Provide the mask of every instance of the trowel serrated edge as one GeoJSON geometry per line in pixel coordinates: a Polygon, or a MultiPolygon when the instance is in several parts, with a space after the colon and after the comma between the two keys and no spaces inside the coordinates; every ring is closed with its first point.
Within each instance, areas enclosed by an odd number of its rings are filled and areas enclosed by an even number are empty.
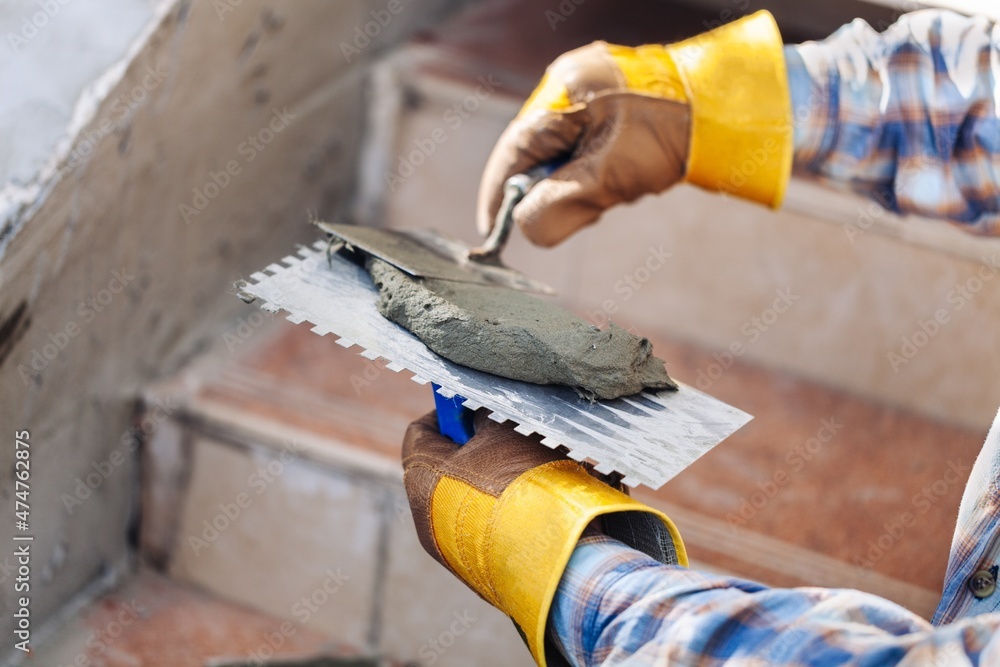
{"type": "MultiPolygon", "coordinates": [[[[419,385],[426,385],[431,381],[418,375],[405,366],[344,337],[336,335],[325,326],[312,321],[308,315],[268,302],[262,302],[260,308],[275,313],[283,310],[286,314],[285,319],[295,324],[307,323],[313,325],[310,330],[319,335],[332,334],[336,343],[346,349],[357,347],[357,353],[364,358],[375,361],[381,358],[386,360],[386,366],[397,372],[405,371],[410,372],[410,379],[419,385]]],[[[524,435],[530,435],[537,432],[528,425],[522,424],[513,416],[494,410],[490,410],[487,417],[499,423],[513,422],[514,430],[524,435]]],[[[566,445],[554,438],[545,435],[540,443],[552,449],[562,447],[571,459],[581,461],[590,458],[587,452],[566,445]]],[[[286,268],[272,262],[265,270],[274,275],[294,268],[301,262],[297,260],[289,263],[286,268]]],[[[248,288],[272,278],[260,272],[254,272],[250,277],[253,282],[247,281],[248,288]]],[[[455,397],[458,393],[443,386],[437,386],[436,392],[447,398],[455,397]]],[[[484,407],[476,402],[466,399],[462,406],[475,410],[484,407]]],[[[300,253],[306,260],[311,253],[307,248],[301,248],[300,253]]],[[[315,246],[317,250],[322,249],[325,253],[325,245],[319,241],[315,246]]],[[[613,468],[603,465],[610,472],[614,472],[613,468]]]]}
{"type": "MultiPolygon", "coordinates": [[[[410,380],[425,386],[430,380],[399,361],[371,350],[359,343],[339,335],[326,324],[317,322],[306,313],[266,300],[262,294],[254,294],[252,289],[288,271],[306,270],[308,262],[321,258],[326,265],[326,243],[318,240],[311,249],[304,247],[297,249],[301,259],[290,256],[285,258],[287,267],[272,263],[265,269],[252,274],[246,284],[246,292],[258,299],[261,309],[274,313],[286,311],[288,320],[296,324],[305,323],[312,325],[312,331],[320,335],[332,335],[339,346],[346,348],[357,347],[359,355],[372,360],[384,359],[388,367],[397,372],[405,370],[410,373],[410,380]]],[[[634,467],[643,460],[643,452],[636,453],[626,448],[617,454],[624,464],[616,467],[601,459],[600,451],[585,443],[569,445],[557,438],[542,433],[541,443],[551,448],[564,448],[571,459],[596,461],[598,470],[606,473],[617,472],[623,476],[623,483],[630,486],[644,484],[656,489],[671,477],[651,479],[639,473],[634,467]]],[[[489,418],[500,423],[510,421],[519,433],[535,433],[540,431],[524,423],[506,410],[494,409],[467,398],[464,404],[471,409],[489,409],[489,418]]],[[[694,447],[701,452],[689,461],[687,465],[753,417],[710,397],[706,398],[723,407],[730,413],[725,420],[725,434],[708,447],[694,447]]],[[[664,413],[650,408],[646,403],[653,402],[662,405],[661,398],[655,393],[645,392],[639,396],[620,399],[632,408],[655,417],[662,417],[664,413]]],[[[627,432],[628,428],[603,420],[599,422],[606,430],[627,432]]],[[[442,383],[440,394],[449,398],[461,392],[447,388],[442,383]]],[[[628,417],[628,413],[609,405],[604,406],[617,416],[628,417]]],[[[573,421],[573,426],[578,430],[589,431],[584,422],[573,421]]],[[[577,409],[576,415],[589,416],[577,409]]],[[[682,384],[686,390],[701,394],[682,384]]],[[[623,419],[627,426],[629,420],[623,419]]]]}

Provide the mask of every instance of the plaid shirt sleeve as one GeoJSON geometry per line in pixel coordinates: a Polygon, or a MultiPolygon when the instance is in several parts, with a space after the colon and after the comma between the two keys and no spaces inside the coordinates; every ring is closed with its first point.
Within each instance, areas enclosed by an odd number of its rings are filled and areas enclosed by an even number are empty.
{"type": "Polygon", "coordinates": [[[1000,638],[990,641],[1000,623],[1000,614],[982,615],[938,628],[896,604],[860,591],[822,588],[772,589],[758,583],[660,564],[608,537],[585,537],[575,549],[557,592],[550,617],[550,629],[561,652],[574,667],[609,666],[697,665],[733,667],[867,665],[1000,665],[1000,638]]]}
{"type": "Polygon", "coordinates": [[[822,42],[809,42],[785,48],[793,111],[796,171],[836,185],[844,185],[876,200],[891,211],[945,218],[975,233],[1000,235],[1000,27],[984,17],[967,17],[945,10],[924,10],[907,14],[880,35],[861,19],[853,21],[822,42]]]}

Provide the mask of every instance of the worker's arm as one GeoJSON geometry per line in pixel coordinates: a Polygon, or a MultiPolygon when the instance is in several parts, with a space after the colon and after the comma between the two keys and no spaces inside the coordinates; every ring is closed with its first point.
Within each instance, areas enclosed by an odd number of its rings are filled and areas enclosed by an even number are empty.
{"type": "Polygon", "coordinates": [[[856,20],[822,42],[810,42],[785,49],[793,113],[795,168],[847,186],[876,199],[888,209],[949,219],[979,233],[1000,233],[1000,105],[1000,47],[994,22],[982,17],[968,17],[946,10],[923,10],[906,15],[879,35],[863,20],[856,20]]]}
{"type": "Polygon", "coordinates": [[[677,44],[627,47],[597,42],[559,57],[498,141],[486,165],[480,185],[477,220],[481,232],[487,233],[501,204],[503,182],[511,176],[547,162],[563,165],[533,189],[513,210],[513,217],[530,240],[541,245],[552,246],[594,221],[611,206],[666,189],[682,181],[774,206],[780,205],[792,165],[793,135],[789,111],[791,107],[780,35],[771,14],[763,11],[677,44]]]}
{"type": "Polygon", "coordinates": [[[491,420],[481,411],[476,415],[475,434],[462,448],[440,434],[435,412],[418,420],[409,426],[403,442],[404,482],[419,539],[427,552],[487,601],[511,617],[535,659],[543,667],[567,664],[552,644],[552,635],[546,631],[551,603],[567,562],[583,532],[598,524],[601,530],[631,545],[654,562],[687,565],[681,538],[668,518],[590,475],[584,466],[541,444],[539,436],[527,437],[491,420]]]}
{"type": "MultiPolygon", "coordinates": [[[[674,526],[663,514],[611,488],[589,475],[583,466],[540,444],[538,437],[527,437],[478,413],[475,436],[461,448],[440,434],[433,412],[409,426],[403,445],[404,480],[420,542],[429,553],[487,601],[512,617],[539,665],[587,667],[708,664],[718,667],[837,665],[1000,665],[1000,614],[985,614],[937,628],[894,603],[859,591],[817,588],[773,589],[754,582],[687,569],[684,546],[674,526]]],[[[992,544],[989,532],[974,533],[954,547],[946,590],[959,597],[955,584],[965,585],[963,563],[977,564],[982,554],[972,547],[992,544]]],[[[985,452],[1000,452],[999,425],[991,433],[985,452]]],[[[994,511],[995,493],[978,497],[983,513],[994,511]]],[[[994,459],[986,453],[984,472],[994,459]]]]}
{"type": "Polygon", "coordinates": [[[985,615],[937,628],[897,604],[859,591],[821,588],[773,589],[748,581],[660,564],[606,537],[587,537],[576,548],[553,603],[550,625],[564,655],[574,667],[627,665],[637,667],[669,664],[732,667],[755,665],[786,666],[880,665],[1000,665],[1000,614],[985,615]]]}
{"type": "Polygon", "coordinates": [[[754,582],[657,564],[636,551],[605,537],[587,537],[580,541],[565,570],[552,605],[549,627],[556,643],[574,666],[611,665],[708,664],[720,667],[834,665],[1000,665],[1000,599],[994,566],[1000,559],[997,471],[1000,467],[1000,418],[997,414],[964,493],[940,602],[933,624],[884,599],[858,591],[819,588],[773,589],[754,582]]]}
{"type": "Polygon", "coordinates": [[[498,141],[486,165],[480,187],[477,218],[481,233],[488,232],[501,200],[503,182],[509,176],[550,161],[566,163],[531,192],[512,213],[530,241],[552,246],[594,221],[608,208],[686,182],[774,207],[780,206],[792,167],[875,198],[889,209],[946,218],[980,233],[1000,233],[1000,46],[993,22],[938,9],[909,13],[880,35],[859,19],[824,41],[783,48],[775,23],[764,11],[675,45],[629,48],[598,42],[560,56],[548,69],[541,83],[498,141]]]}

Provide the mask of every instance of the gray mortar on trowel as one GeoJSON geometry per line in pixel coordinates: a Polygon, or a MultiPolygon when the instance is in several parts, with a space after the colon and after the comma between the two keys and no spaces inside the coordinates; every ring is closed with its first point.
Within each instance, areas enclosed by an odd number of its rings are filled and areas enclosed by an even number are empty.
{"type": "Polygon", "coordinates": [[[586,399],[612,399],[637,393],[645,389],[676,389],[677,385],[668,377],[663,361],[653,356],[651,343],[612,324],[605,331],[587,323],[565,310],[526,293],[501,287],[443,280],[413,278],[378,258],[368,258],[367,268],[379,291],[378,311],[385,317],[410,331],[436,353],[456,363],[503,377],[539,384],[555,384],[573,387],[586,399]]]}

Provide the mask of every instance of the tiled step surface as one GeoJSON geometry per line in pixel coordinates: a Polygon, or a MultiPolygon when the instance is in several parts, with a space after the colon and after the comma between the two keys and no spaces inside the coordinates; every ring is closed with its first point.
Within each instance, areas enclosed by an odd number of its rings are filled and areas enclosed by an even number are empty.
{"type": "Polygon", "coordinates": [[[509,620],[480,599],[431,559],[419,545],[402,487],[398,445],[406,423],[431,407],[430,391],[307,330],[279,321],[258,327],[227,363],[196,364],[183,375],[155,389],[149,400],[172,405],[169,423],[159,426],[145,447],[141,556],[173,577],[249,607],[297,622],[332,639],[399,661],[443,665],[529,665],[533,663],[509,620]]]}
{"type": "Polygon", "coordinates": [[[217,598],[148,570],[141,570],[135,577],[75,615],[59,632],[57,637],[39,647],[24,664],[48,667],[84,665],[106,667],[205,667],[241,659],[249,662],[270,658],[303,658],[318,654],[358,656],[358,649],[340,645],[324,634],[282,618],[261,613],[217,598]]]}
{"type": "MultiPolygon", "coordinates": [[[[656,493],[638,496],[675,505],[682,531],[694,545],[695,556],[748,577],[783,586],[814,585],[858,588],[881,594],[929,617],[939,597],[957,510],[966,480],[986,434],[944,425],[912,413],[858,399],[852,395],[736,360],[709,388],[710,393],[755,415],[755,419],[656,493]],[[898,537],[897,523],[904,523],[903,535],[898,537]]],[[[684,382],[697,383],[699,373],[719,362],[719,357],[690,347],[659,343],[657,347],[674,375],[684,382]]]]}

